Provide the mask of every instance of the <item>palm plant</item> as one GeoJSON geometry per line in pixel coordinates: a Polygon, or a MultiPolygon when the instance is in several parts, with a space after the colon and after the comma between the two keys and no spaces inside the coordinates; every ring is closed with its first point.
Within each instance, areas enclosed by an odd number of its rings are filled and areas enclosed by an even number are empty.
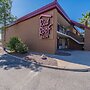
{"type": "Polygon", "coordinates": [[[82,14],[82,18],[79,18],[81,24],[83,24],[89,27],[90,27],[90,12],[85,13],[87,14],[82,14]]]}

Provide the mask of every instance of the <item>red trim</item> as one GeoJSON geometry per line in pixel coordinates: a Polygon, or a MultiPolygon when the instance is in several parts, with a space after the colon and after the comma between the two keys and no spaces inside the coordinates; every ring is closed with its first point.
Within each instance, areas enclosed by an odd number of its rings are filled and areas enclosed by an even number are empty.
{"type": "Polygon", "coordinates": [[[10,27],[14,25],[24,21],[33,17],[37,15],[42,14],[42,13],[53,9],[56,8],[61,15],[71,24],[77,26],[81,28],[82,28],[86,29],[84,28],[90,29],[90,28],[84,25],[79,23],[72,20],[70,20],[70,19],[63,9],[59,4],[57,1],[58,0],[55,0],[55,1],[37,10],[35,10],[35,11],[28,14],[20,18],[12,24],[7,27],[10,27]]]}
{"type": "MultiPolygon", "coordinates": [[[[59,4],[60,3],[56,2],[56,6],[61,15],[66,19],[67,19],[67,21],[70,21],[70,19],[63,9],[59,4]]],[[[69,23],[70,23],[71,22],[69,22],[69,23]]]]}
{"type": "Polygon", "coordinates": [[[39,16],[41,17],[39,18],[44,17],[50,17],[51,19],[52,15],[47,14],[49,15],[47,15],[43,14],[39,16]]]}
{"type": "Polygon", "coordinates": [[[76,26],[80,28],[87,29],[89,29],[90,31],[90,27],[85,26],[85,25],[72,20],[71,19],[71,23],[76,26]]]}
{"type": "Polygon", "coordinates": [[[17,20],[18,22],[24,20],[26,20],[39,14],[41,14],[41,13],[51,9],[55,8],[55,2],[53,2],[37,10],[35,10],[35,11],[28,14],[24,16],[17,20]]]}
{"type": "Polygon", "coordinates": [[[34,17],[35,16],[43,13],[42,13],[53,9],[52,9],[57,8],[57,9],[63,17],[64,17],[67,21],[70,22],[70,19],[67,17],[67,15],[65,14],[65,12],[63,13],[64,10],[63,9],[61,9],[60,5],[57,3],[57,1],[55,1],[39,9],[34,11],[34,12],[32,12],[20,18],[11,25],[8,26],[9,27],[13,26],[13,25],[17,24],[30,18],[34,17]],[[63,11],[62,11],[63,10],[63,11]],[[65,15],[64,14],[65,14],[65,15]],[[66,16],[65,16],[66,15],[66,16]]]}
{"type": "Polygon", "coordinates": [[[7,27],[10,27],[21,22],[22,22],[35,16],[43,13],[44,12],[51,10],[54,8],[55,8],[55,4],[57,3],[53,2],[37,10],[35,10],[35,11],[28,14],[22,17],[17,20],[12,24],[7,27]]]}

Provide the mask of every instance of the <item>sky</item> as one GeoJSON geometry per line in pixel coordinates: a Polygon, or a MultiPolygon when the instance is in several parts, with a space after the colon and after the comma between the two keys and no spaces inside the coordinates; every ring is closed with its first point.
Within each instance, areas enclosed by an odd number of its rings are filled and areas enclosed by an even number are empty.
{"type": "MultiPolygon", "coordinates": [[[[82,17],[82,13],[84,13],[84,14],[88,11],[90,11],[90,0],[58,0],[59,3],[70,18],[71,19],[76,21],[80,21],[77,19],[82,17]]],[[[51,2],[55,0],[13,0],[12,13],[13,14],[19,18],[31,12],[33,12],[33,11],[38,9],[45,5],[50,3],[51,2]]]]}
{"type": "MultiPolygon", "coordinates": [[[[58,0],[58,4],[59,3],[70,18],[71,19],[76,21],[79,22],[79,18],[82,18],[82,13],[84,13],[84,14],[88,11],[90,11],[90,0],[58,0]]],[[[46,5],[49,4],[49,3],[55,1],[53,0],[11,0],[13,1],[12,10],[12,14],[18,17],[19,18],[31,12],[33,12],[33,11],[38,9],[41,8],[41,7],[46,5]]],[[[0,35],[0,40],[1,38],[1,33],[0,35]]],[[[81,29],[79,31],[83,32],[81,30],[81,29]]]]}

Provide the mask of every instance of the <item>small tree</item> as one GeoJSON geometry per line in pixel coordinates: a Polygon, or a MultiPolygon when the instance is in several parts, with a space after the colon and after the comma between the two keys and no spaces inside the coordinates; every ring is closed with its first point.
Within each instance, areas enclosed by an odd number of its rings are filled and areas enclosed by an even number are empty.
{"type": "Polygon", "coordinates": [[[14,37],[10,38],[10,40],[8,44],[7,45],[8,49],[12,51],[16,51],[17,44],[21,42],[21,40],[17,37],[14,37]]]}
{"type": "Polygon", "coordinates": [[[12,37],[9,42],[8,41],[7,47],[10,51],[14,51],[20,53],[26,53],[28,51],[28,47],[22,42],[22,40],[17,37],[12,37]]]}
{"type": "Polygon", "coordinates": [[[79,18],[81,24],[83,24],[89,27],[90,27],[90,12],[85,13],[87,14],[82,14],[82,18],[79,18]]]}
{"type": "Polygon", "coordinates": [[[6,30],[6,26],[16,20],[16,17],[11,14],[12,2],[11,0],[0,0],[0,27],[1,25],[0,29],[3,31],[1,33],[3,36],[5,42],[6,30]]]}

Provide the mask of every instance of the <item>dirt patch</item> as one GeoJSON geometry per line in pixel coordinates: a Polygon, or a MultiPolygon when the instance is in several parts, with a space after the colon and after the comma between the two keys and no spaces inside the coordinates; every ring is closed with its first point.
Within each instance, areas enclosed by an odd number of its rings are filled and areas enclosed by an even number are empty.
{"type": "Polygon", "coordinates": [[[4,54],[5,52],[1,46],[0,47],[0,54],[4,54]]]}
{"type": "Polygon", "coordinates": [[[44,54],[36,54],[28,53],[26,54],[11,54],[22,58],[23,58],[27,60],[28,60],[39,63],[40,64],[46,65],[50,65],[57,66],[57,61],[53,58],[49,57],[45,55],[44,59],[42,56],[44,54]]]}

